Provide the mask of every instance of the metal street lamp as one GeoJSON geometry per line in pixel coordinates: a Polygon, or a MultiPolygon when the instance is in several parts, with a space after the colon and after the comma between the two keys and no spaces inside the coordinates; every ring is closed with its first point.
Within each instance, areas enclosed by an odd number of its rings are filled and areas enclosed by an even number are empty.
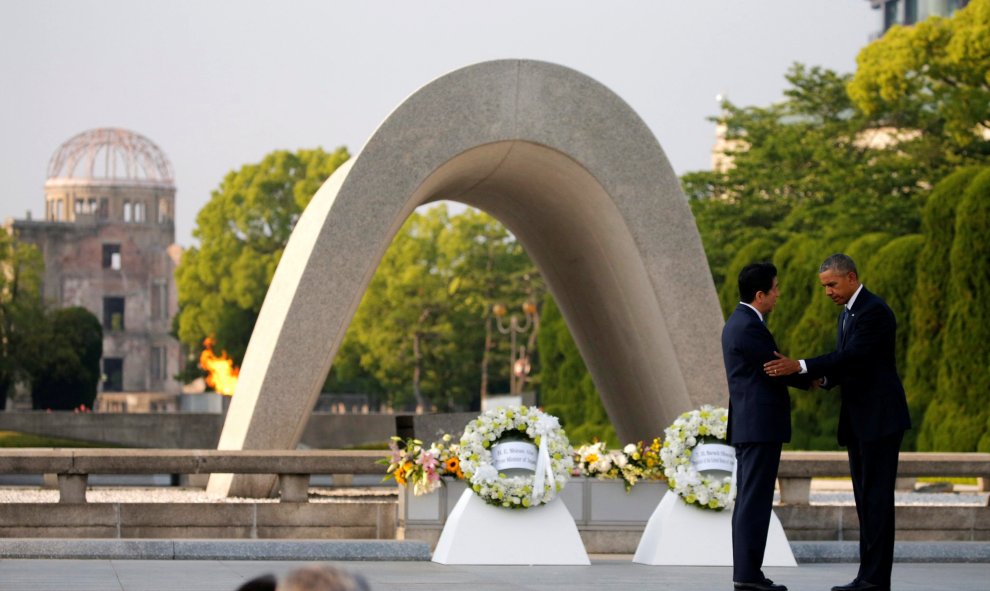
{"type": "Polygon", "coordinates": [[[522,306],[523,315],[521,320],[516,314],[509,315],[506,307],[502,304],[495,304],[492,310],[497,322],[497,327],[500,333],[510,335],[510,356],[509,361],[510,395],[517,395],[521,393],[531,368],[525,344],[517,344],[517,335],[524,334],[534,327],[538,328],[539,319],[536,304],[528,300],[522,306]],[[508,314],[508,324],[503,320],[508,314]]]}

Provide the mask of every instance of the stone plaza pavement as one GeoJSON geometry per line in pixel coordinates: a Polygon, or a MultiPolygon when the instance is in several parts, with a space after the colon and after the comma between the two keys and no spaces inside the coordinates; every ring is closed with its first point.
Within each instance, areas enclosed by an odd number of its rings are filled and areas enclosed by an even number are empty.
{"type": "MultiPolygon", "coordinates": [[[[559,590],[576,591],[610,589],[682,591],[732,590],[730,567],[666,567],[632,564],[627,556],[593,557],[592,566],[447,566],[421,561],[382,562],[372,561],[331,562],[336,566],[365,575],[374,591],[465,589],[472,591],[503,590],[559,590]]],[[[246,580],[267,573],[279,576],[311,562],[293,561],[45,559],[0,559],[0,591],[110,591],[157,591],[161,590],[208,591],[233,591],[246,580]]],[[[897,563],[894,568],[892,588],[898,591],[985,591],[990,587],[990,563],[897,563]]],[[[856,565],[848,563],[803,564],[795,568],[769,568],[766,575],[794,591],[827,591],[832,585],[847,583],[855,575],[856,565]]]]}

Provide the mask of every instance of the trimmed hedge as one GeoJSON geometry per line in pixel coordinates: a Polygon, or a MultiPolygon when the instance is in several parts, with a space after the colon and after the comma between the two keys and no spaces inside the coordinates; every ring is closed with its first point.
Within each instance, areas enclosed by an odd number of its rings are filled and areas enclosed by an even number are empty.
{"type": "MultiPolygon", "coordinates": [[[[990,405],[988,399],[988,386],[990,379],[990,257],[990,168],[984,168],[969,184],[958,205],[955,221],[955,233],[949,257],[948,315],[941,338],[941,350],[935,396],[925,413],[919,446],[940,451],[990,451],[990,405]]],[[[932,273],[940,272],[938,267],[926,269],[932,273]]]]}
{"type": "Polygon", "coordinates": [[[941,352],[942,333],[949,305],[949,259],[955,232],[957,207],[967,187],[980,170],[976,166],[956,170],[935,186],[922,211],[922,233],[924,243],[918,257],[917,268],[932,270],[926,273],[918,273],[912,296],[911,337],[908,348],[904,383],[914,430],[906,434],[906,440],[915,442],[914,448],[920,450],[932,450],[931,444],[923,434],[925,413],[935,393],[941,352]]]}

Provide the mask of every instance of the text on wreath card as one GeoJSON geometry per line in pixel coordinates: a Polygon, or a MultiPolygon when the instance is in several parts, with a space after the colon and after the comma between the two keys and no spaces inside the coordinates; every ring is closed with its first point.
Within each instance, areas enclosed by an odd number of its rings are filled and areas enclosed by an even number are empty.
{"type": "Polygon", "coordinates": [[[736,460],[734,448],[732,446],[721,444],[699,444],[692,451],[690,460],[698,471],[716,470],[730,472],[734,470],[736,460]]]}
{"type": "Polygon", "coordinates": [[[534,444],[527,442],[513,441],[500,443],[492,447],[492,464],[499,472],[510,469],[522,469],[535,472],[537,465],[537,448],[534,444]]]}

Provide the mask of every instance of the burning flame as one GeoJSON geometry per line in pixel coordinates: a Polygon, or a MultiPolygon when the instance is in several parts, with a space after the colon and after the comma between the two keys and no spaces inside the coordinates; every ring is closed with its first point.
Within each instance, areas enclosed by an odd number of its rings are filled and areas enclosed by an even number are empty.
{"type": "Polygon", "coordinates": [[[214,339],[206,338],[203,343],[204,347],[200,357],[200,367],[208,372],[204,381],[218,393],[227,396],[233,396],[238,380],[239,368],[235,367],[225,351],[218,356],[213,352],[214,339]]]}

